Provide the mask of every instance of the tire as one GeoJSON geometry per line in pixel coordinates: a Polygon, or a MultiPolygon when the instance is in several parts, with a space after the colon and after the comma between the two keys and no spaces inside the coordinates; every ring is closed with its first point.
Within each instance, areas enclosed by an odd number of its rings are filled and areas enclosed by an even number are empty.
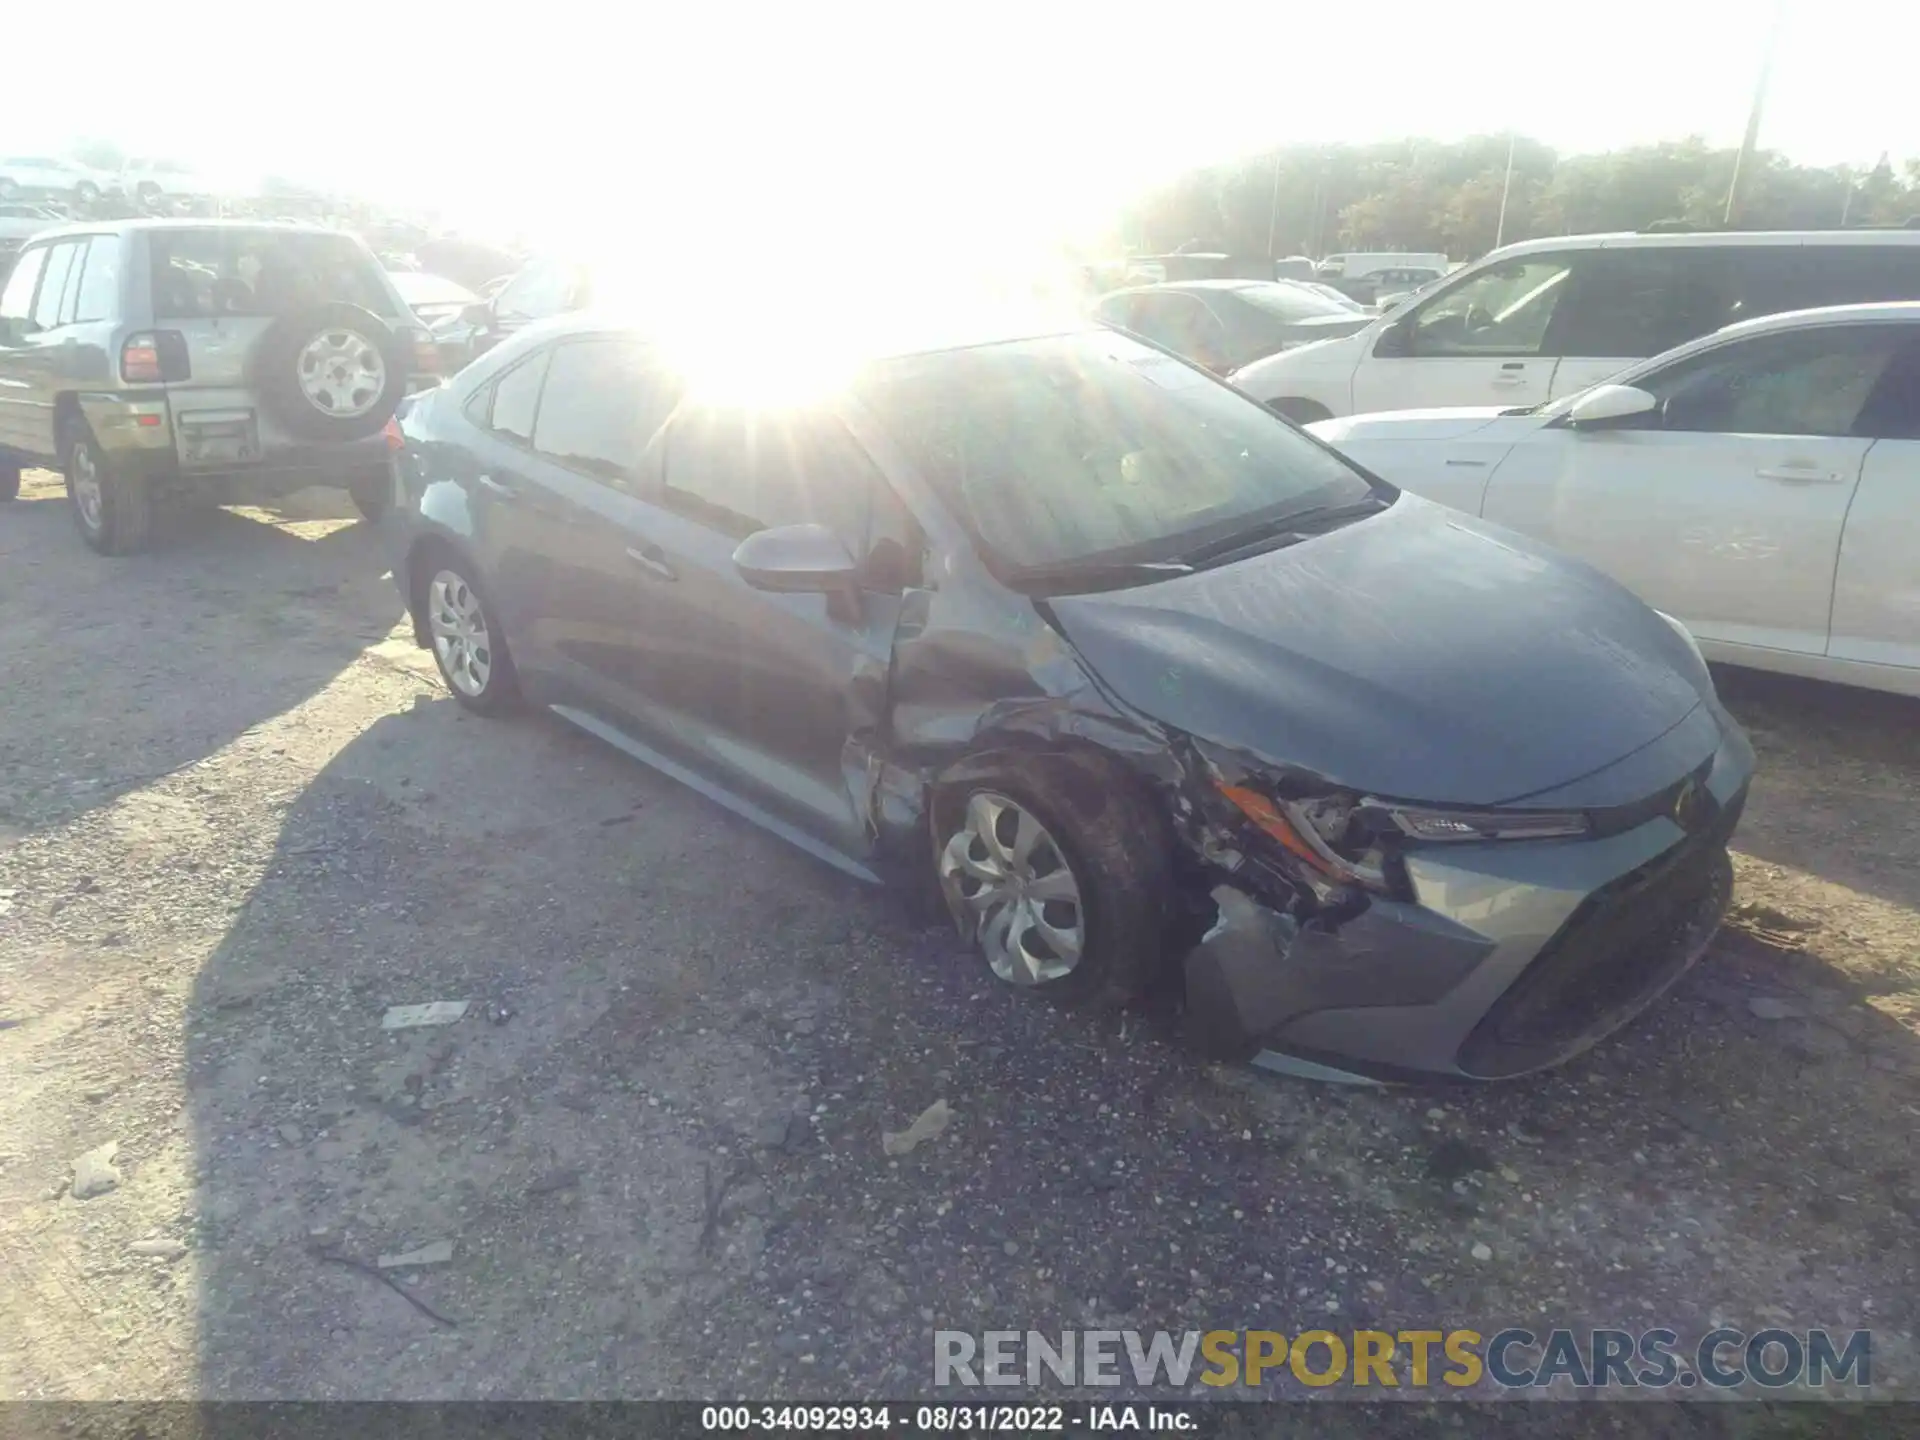
{"type": "Polygon", "coordinates": [[[363,517],[370,522],[378,522],[390,508],[392,495],[392,483],[389,477],[384,473],[376,477],[356,481],[347,488],[355,506],[363,517]]]}
{"type": "Polygon", "coordinates": [[[410,347],[383,320],[361,307],[332,302],[277,319],[262,337],[256,355],[253,380],[264,404],[290,432],[313,441],[350,442],[378,433],[399,406],[412,362],[410,347]]]}
{"type": "Polygon", "coordinates": [[[435,662],[450,692],[463,707],[481,715],[496,715],[516,707],[520,698],[518,682],[506,641],[470,561],[445,546],[435,546],[418,554],[414,566],[416,601],[435,662]],[[475,652],[472,630],[475,615],[485,650],[475,652]]]}
{"type": "Polygon", "coordinates": [[[19,191],[18,183],[9,178],[0,177],[0,201],[9,201],[17,198],[19,191]]]}
{"type": "Polygon", "coordinates": [[[153,498],[146,481],[112,465],[82,421],[69,430],[63,450],[67,495],[82,540],[99,554],[111,556],[133,554],[145,547],[150,534],[153,515],[153,498]]]}
{"type": "Polygon", "coordinates": [[[1331,410],[1317,402],[1296,397],[1284,397],[1268,402],[1268,407],[1275,413],[1299,426],[1332,418],[1331,410]]]}
{"type": "Polygon", "coordinates": [[[82,204],[92,204],[100,198],[100,192],[97,186],[89,181],[82,181],[75,186],[74,195],[76,201],[82,204]]]}
{"type": "Polygon", "coordinates": [[[158,203],[162,194],[160,186],[156,183],[151,181],[141,181],[136,185],[135,198],[141,204],[150,206],[158,203]]]}
{"type": "Polygon", "coordinates": [[[18,498],[22,481],[22,467],[10,461],[0,460],[0,503],[12,501],[18,498]]]}
{"type": "Polygon", "coordinates": [[[1165,962],[1171,895],[1171,845],[1165,821],[1127,778],[1102,762],[1056,755],[1015,760],[999,773],[938,787],[931,809],[933,859],[951,913],[996,981],[1063,1005],[1108,1008],[1124,1004],[1148,988],[1165,962]],[[1023,815],[1041,827],[1027,850],[1021,898],[990,909],[977,898],[988,890],[980,874],[1017,867],[1023,815]],[[1000,842],[996,852],[982,837],[984,818],[1000,842]],[[1058,938],[1078,933],[1078,957],[1058,938]],[[1010,916],[996,941],[996,918],[1010,916]],[[1058,897],[1069,887],[1077,897],[1071,902],[1058,897]],[[1069,878],[1064,888],[1055,878],[1062,868],[1069,878]]]}

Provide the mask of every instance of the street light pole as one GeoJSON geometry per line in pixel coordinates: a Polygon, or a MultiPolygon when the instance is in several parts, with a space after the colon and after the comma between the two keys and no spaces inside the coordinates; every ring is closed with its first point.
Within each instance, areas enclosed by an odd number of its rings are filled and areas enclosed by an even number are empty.
{"type": "Polygon", "coordinates": [[[1514,167],[1516,137],[1518,133],[1510,129],[1505,173],[1496,229],[1495,250],[1499,249],[1503,242],[1514,167]]]}
{"type": "Polygon", "coordinates": [[[1273,164],[1273,172],[1270,203],[1269,232],[1267,246],[1268,259],[1277,259],[1274,252],[1277,224],[1277,208],[1281,176],[1281,153],[1276,149],[1273,164]]]}
{"type": "Polygon", "coordinates": [[[1740,191],[1744,173],[1751,164],[1757,145],[1764,107],[1767,96],[1776,46],[1786,9],[1786,0],[1777,0],[1771,25],[1767,37],[1750,112],[1740,149],[1736,155],[1724,212],[1723,225],[1732,227],[1739,211],[1740,191]]]}

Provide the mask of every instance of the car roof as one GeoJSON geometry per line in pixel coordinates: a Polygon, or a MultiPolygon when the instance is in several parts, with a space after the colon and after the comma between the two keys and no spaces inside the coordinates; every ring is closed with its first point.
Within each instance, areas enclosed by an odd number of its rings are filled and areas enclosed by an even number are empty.
{"type": "Polygon", "coordinates": [[[99,235],[105,233],[125,234],[129,233],[215,229],[242,232],[266,231],[354,237],[348,231],[320,223],[276,220],[169,218],[74,221],[37,233],[35,239],[56,238],[69,234],[99,235]]]}
{"type": "Polygon", "coordinates": [[[1777,313],[1734,323],[1711,333],[1717,338],[1735,337],[1823,325],[1850,323],[1897,323],[1920,324],[1920,301],[1865,303],[1804,309],[1777,313]]]}
{"type": "Polygon", "coordinates": [[[1860,229],[1815,231],[1724,231],[1614,232],[1539,238],[1515,243],[1489,253],[1485,259],[1510,258],[1544,252],[1587,249],[1674,248],[1714,248],[1793,245],[1847,246],[1920,245],[1920,230],[1882,230],[1860,229]]]}
{"type": "MultiPolygon", "coordinates": [[[[913,355],[942,353],[1103,330],[1102,326],[1077,317],[1055,318],[1042,317],[1005,324],[979,322],[954,326],[935,326],[903,332],[901,340],[875,345],[868,354],[874,360],[902,358],[913,355]]],[[[631,312],[589,309],[527,326],[520,335],[553,338],[591,336],[619,336],[648,340],[654,336],[649,326],[631,312]]]]}

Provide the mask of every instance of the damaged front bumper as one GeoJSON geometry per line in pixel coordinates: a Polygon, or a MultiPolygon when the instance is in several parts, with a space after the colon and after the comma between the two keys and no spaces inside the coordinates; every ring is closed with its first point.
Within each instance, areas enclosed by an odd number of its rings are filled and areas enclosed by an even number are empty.
{"type": "Polygon", "coordinates": [[[1370,1081],[1440,1077],[1486,1080],[1515,1077],[1566,1061],[1631,1019],[1683,973],[1708,944],[1728,904],[1732,874],[1726,848],[1745,801],[1754,751],[1730,721],[1699,782],[1706,803],[1681,816],[1662,813],[1600,838],[1423,846],[1406,857],[1411,900],[1376,898],[1350,919],[1302,921],[1230,882],[1213,888],[1217,920],[1184,961],[1188,1014],[1197,1041],[1211,1053],[1322,1080],[1370,1081]]]}

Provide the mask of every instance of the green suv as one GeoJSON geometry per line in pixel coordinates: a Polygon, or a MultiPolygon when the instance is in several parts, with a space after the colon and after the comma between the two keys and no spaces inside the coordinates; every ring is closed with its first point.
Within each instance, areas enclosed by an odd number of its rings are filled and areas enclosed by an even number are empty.
{"type": "Polygon", "coordinates": [[[76,522],[86,543],[101,554],[126,554],[144,545],[156,505],[173,500],[231,501],[275,497],[315,484],[344,487],[369,519],[384,509],[390,492],[383,431],[405,394],[436,384],[437,350],[366,246],[350,235],[320,227],[242,222],[144,220],[71,225],[39,233],[22,249],[0,295],[0,500],[17,496],[23,464],[62,469],[76,522]]]}

